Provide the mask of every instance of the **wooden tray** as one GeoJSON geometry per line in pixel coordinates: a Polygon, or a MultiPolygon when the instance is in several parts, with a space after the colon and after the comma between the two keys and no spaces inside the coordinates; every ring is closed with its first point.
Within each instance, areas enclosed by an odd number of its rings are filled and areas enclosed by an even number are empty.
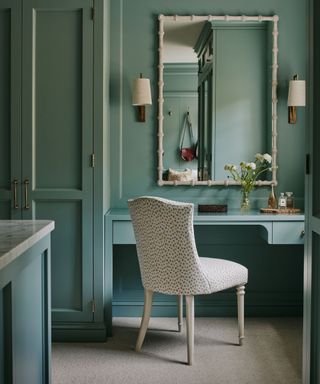
{"type": "Polygon", "coordinates": [[[301,213],[301,210],[298,208],[283,209],[265,208],[261,208],[260,211],[261,213],[278,214],[294,214],[301,213]]]}
{"type": "Polygon", "coordinates": [[[199,204],[198,207],[198,211],[201,212],[209,212],[214,213],[227,212],[228,210],[228,206],[224,204],[199,204]]]}

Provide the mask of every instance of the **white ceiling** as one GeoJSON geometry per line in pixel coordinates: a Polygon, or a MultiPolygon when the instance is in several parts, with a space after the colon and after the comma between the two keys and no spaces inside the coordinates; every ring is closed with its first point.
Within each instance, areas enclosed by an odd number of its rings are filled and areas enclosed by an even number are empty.
{"type": "Polygon", "coordinates": [[[204,25],[205,21],[164,21],[164,45],[163,54],[164,52],[163,60],[165,63],[176,62],[197,62],[197,56],[193,49],[193,48],[204,25]]]}

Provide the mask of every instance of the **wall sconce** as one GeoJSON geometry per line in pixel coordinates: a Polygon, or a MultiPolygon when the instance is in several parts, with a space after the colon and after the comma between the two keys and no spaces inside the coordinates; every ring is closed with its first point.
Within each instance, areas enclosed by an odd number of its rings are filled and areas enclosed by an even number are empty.
{"type": "Polygon", "coordinates": [[[289,84],[288,101],[288,123],[291,124],[295,124],[297,119],[296,112],[296,107],[299,106],[305,106],[306,104],[306,98],[305,85],[306,85],[304,80],[298,80],[298,75],[294,75],[293,80],[290,80],[289,84]]]}
{"type": "Polygon", "coordinates": [[[141,73],[139,78],[134,79],[133,84],[133,90],[132,105],[134,106],[138,106],[138,121],[141,122],[145,122],[145,105],[152,105],[151,93],[150,86],[150,80],[147,78],[143,78],[141,73]]]}

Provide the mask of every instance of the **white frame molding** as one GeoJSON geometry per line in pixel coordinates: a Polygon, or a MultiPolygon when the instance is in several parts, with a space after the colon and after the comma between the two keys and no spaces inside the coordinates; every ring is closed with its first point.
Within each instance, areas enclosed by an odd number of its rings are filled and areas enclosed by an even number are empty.
{"type": "Polygon", "coordinates": [[[159,22],[159,49],[158,82],[159,94],[158,103],[158,152],[158,186],[171,185],[183,185],[194,186],[198,185],[207,186],[221,185],[219,186],[239,185],[239,182],[227,179],[226,180],[186,181],[171,181],[163,180],[163,157],[164,153],[163,146],[163,139],[164,135],[163,130],[163,105],[164,101],[163,92],[164,85],[163,76],[163,71],[164,67],[163,60],[163,47],[164,25],[164,21],[214,21],[225,21],[250,22],[255,21],[260,22],[269,21],[273,23],[272,69],[272,90],[271,94],[272,114],[272,126],[271,130],[272,138],[272,149],[271,153],[272,159],[272,181],[264,181],[258,180],[255,186],[277,185],[277,107],[277,93],[278,51],[278,24],[279,18],[277,15],[271,16],[248,16],[244,15],[238,16],[231,16],[227,15],[219,16],[208,15],[204,16],[195,15],[185,16],[176,15],[166,16],[161,14],[158,16],[159,22]]]}

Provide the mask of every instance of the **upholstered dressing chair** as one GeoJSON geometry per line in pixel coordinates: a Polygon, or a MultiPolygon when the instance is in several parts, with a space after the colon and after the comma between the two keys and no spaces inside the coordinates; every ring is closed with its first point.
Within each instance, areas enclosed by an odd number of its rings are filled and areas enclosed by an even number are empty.
{"type": "Polygon", "coordinates": [[[222,291],[229,288],[236,287],[237,292],[238,312],[239,344],[241,345],[244,337],[244,297],[245,291],[244,287],[247,282],[248,272],[245,267],[237,263],[225,260],[213,258],[202,258],[198,256],[195,242],[193,226],[193,204],[179,202],[153,197],[141,197],[134,200],[129,200],[128,204],[132,220],[142,281],[145,292],[144,310],[136,346],[137,352],[141,349],[147,329],[151,312],[153,291],[178,296],[178,320],[179,330],[181,330],[182,318],[182,298],[185,294],[186,302],[187,344],[188,364],[192,366],[194,345],[194,296],[222,291]]]}

